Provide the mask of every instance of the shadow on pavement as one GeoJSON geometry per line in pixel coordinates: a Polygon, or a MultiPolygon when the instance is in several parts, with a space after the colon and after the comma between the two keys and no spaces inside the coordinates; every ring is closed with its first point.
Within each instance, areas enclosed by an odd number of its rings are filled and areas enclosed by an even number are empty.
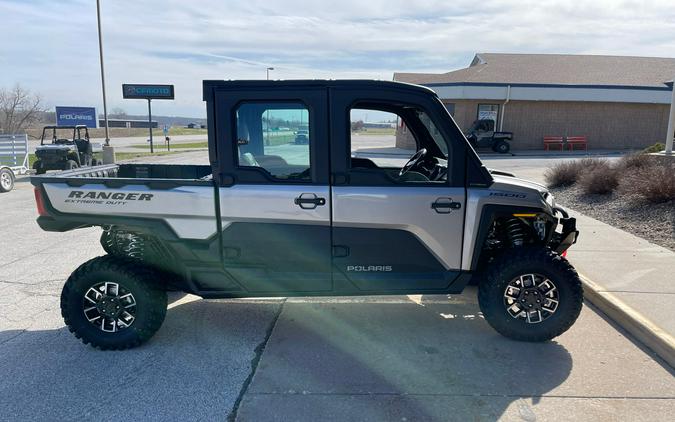
{"type": "Polygon", "coordinates": [[[495,333],[480,316],[475,303],[450,303],[442,298],[423,297],[420,302],[333,303],[287,302],[266,347],[256,373],[239,410],[239,420],[427,420],[494,419],[499,417],[511,403],[522,397],[532,397],[535,405],[540,397],[563,383],[572,371],[572,359],[565,347],[555,342],[536,344],[511,341],[495,333]]]}
{"type": "Polygon", "coordinates": [[[158,333],[144,346],[126,351],[101,351],[82,344],[65,328],[35,331],[4,331],[0,333],[0,419],[21,420],[181,420],[225,420],[231,410],[244,382],[248,376],[255,349],[264,339],[271,323],[278,312],[280,302],[230,302],[198,300],[176,306],[168,311],[165,323],[158,333]]]}

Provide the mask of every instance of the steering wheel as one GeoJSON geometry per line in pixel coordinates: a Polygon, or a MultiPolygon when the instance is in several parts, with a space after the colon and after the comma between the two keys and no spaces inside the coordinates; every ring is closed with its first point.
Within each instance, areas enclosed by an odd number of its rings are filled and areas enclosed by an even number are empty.
{"type": "Polygon", "coordinates": [[[399,172],[399,178],[415,167],[423,160],[427,152],[426,148],[422,148],[416,152],[409,160],[399,172]]]}

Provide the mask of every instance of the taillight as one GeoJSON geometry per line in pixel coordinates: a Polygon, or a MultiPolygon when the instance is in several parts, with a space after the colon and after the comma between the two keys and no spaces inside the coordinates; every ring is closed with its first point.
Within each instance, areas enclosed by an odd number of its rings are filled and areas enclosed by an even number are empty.
{"type": "Polygon", "coordinates": [[[46,209],[44,202],[44,201],[41,190],[38,186],[34,188],[34,192],[37,208],[38,214],[41,216],[48,216],[49,214],[46,209]]]}

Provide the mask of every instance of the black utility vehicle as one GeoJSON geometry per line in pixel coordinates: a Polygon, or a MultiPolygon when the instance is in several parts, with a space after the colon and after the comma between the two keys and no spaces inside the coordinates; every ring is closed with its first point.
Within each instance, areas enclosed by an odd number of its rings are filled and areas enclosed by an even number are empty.
{"type": "Polygon", "coordinates": [[[465,136],[474,148],[491,148],[493,151],[501,153],[508,153],[510,150],[510,142],[513,137],[513,132],[505,132],[495,131],[495,122],[491,119],[481,119],[475,121],[467,132],[465,136]]]}
{"type": "Polygon", "coordinates": [[[470,281],[478,283],[478,301],[486,321],[504,336],[523,341],[545,341],[561,334],[574,323],[582,307],[582,287],[578,275],[562,254],[577,240],[575,224],[544,186],[487,170],[432,90],[420,86],[384,81],[297,81],[204,81],[203,94],[208,114],[209,165],[121,164],[71,170],[47,176],[33,176],[40,226],[47,231],[65,231],[97,225],[103,229],[101,243],[108,255],[92,259],[75,270],[65,284],[61,297],[61,310],[68,328],[86,343],[109,350],[135,347],[148,339],[160,328],[167,309],[167,290],[176,289],[206,298],[290,296],[326,296],[434,294],[460,293],[470,281]],[[417,146],[410,158],[394,160],[353,153],[350,114],[353,109],[394,113],[403,120],[417,146]],[[287,120],[300,115],[307,126],[307,144],[266,142],[267,115],[287,120]]]}
{"type": "Polygon", "coordinates": [[[49,170],[67,170],[85,166],[96,166],[100,164],[100,159],[94,154],[102,152],[101,144],[91,142],[89,136],[88,128],[82,124],[75,126],[46,126],[43,128],[40,145],[36,149],[35,153],[37,160],[34,162],[33,167],[37,174],[42,174],[49,170]]]}

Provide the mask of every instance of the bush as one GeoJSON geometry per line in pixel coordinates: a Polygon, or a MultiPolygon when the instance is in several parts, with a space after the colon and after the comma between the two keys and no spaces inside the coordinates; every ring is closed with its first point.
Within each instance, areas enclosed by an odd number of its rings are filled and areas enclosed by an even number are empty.
{"type": "Polygon", "coordinates": [[[608,194],[613,192],[619,184],[619,171],[617,167],[612,165],[606,161],[602,161],[594,166],[581,172],[577,182],[585,194],[608,194]]]}
{"type": "Polygon", "coordinates": [[[563,187],[572,185],[577,182],[577,181],[583,172],[590,171],[599,165],[607,164],[605,160],[594,158],[585,158],[580,160],[566,161],[559,163],[547,170],[544,176],[547,184],[550,187],[563,187]]]}
{"type": "Polygon", "coordinates": [[[638,168],[631,172],[628,172],[622,175],[619,186],[619,190],[625,194],[640,198],[652,203],[659,203],[671,201],[675,201],[675,164],[672,160],[660,159],[654,159],[650,165],[638,168]]]}
{"type": "Polygon", "coordinates": [[[665,150],[665,144],[656,142],[658,143],[656,143],[646,148],[641,152],[645,154],[654,153],[660,152],[665,150]]]}
{"type": "Polygon", "coordinates": [[[655,158],[644,153],[637,153],[623,156],[619,161],[618,166],[624,171],[631,171],[648,166],[655,158]]]}

